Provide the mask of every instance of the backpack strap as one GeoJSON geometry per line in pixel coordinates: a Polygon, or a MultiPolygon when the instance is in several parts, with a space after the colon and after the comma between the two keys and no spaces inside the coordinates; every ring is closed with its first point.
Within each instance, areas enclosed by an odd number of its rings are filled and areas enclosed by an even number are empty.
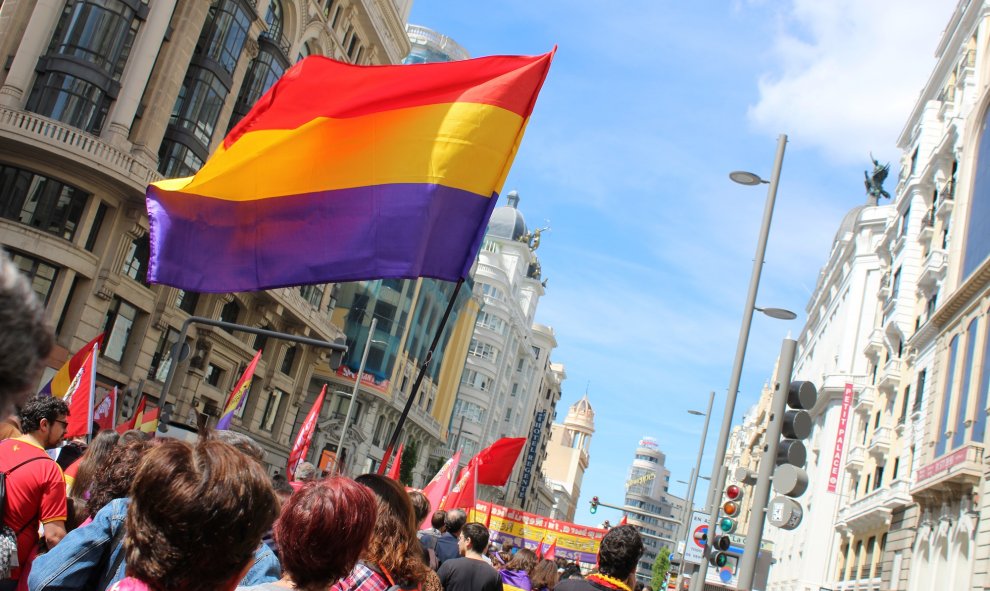
{"type": "Polygon", "coordinates": [[[36,456],[23,461],[9,469],[3,472],[3,474],[8,475],[17,469],[28,463],[38,460],[51,459],[47,455],[43,457],[36,456]]]}

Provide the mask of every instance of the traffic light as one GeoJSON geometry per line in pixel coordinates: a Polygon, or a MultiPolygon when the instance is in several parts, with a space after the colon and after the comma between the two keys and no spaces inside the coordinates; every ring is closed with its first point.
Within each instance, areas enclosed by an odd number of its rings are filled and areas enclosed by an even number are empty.
{"type": "Polygon", "coordinates": [[[164,403],[161,407],[159,413],[159,419],[157,429],[158,432],[164,433],[168,431],[172,413],[174,412],[174,405],[171,403],[164,403]]]}
{"type": "Polygon", "coordinates": [[[121,392],[120,407],[121,418],[128,419],[132,417],[136,409],[138,395],[138,391],[134,388],[128,387],[121,392]]]}
{"type": "Polygon", "coordinates": [[[590,502],[591,506],[590,511],[590,513],[594,514],[598,511],[597,510],[599,503],[599,497],[595,496],[593,496],[591,501],[590,502]]]}
{"type": "Polygon", "coordinates": [[[804,468],[807,460],[807,452],[803,440],[810,436],[813,426],[813,421],[808,410],[814,407],[817,400],[817,388],[809,381],[793,381],[788,385],[787,408],[782,418],[781,427],[781,438],[777,446],[776,463],[772,481],[773,488],[778,494],[769,504],[767,514],[770,523],[777,527],[788,530],[794,529],[800,524],[803,514],[803,508],[795,499],[804,494],[808,486],[808,476],[804,468]]]}
{"type": "Polygon", "coordinates": [[[721,507],[721,515],[717,521],[717,528],[712,540],[712,545],[709,555],[709,561],[712,566],[721,568],[728,565],[731,557],[728,553],[731,543],[729,535],[736,531],[738,523],[738,518],[742,510],[741,502],[744,496],[744,491],[742,487],[736,484],[730,484],[725,489],[724,496],[725,500],[721,507]]]}

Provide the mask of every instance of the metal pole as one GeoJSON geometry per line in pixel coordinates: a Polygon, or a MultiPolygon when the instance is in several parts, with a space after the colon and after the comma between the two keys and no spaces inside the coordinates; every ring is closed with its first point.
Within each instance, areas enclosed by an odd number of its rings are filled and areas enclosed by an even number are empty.
{"type": "Polygon", "coordinates": [[[361,358],[350,402],[342,426],[340,438],[337,447],[337,457],[338,473],[342,473],[340,461],[342,457],[344,441],[346,434],[346,430],[349,424],[354,406],[357,398],[367,359],[377,323],[377,318],[373,317],[370,324],[365,346],[361,358]]]}
{"type": "Polygon", "coordinates": [[[424,359],[401,414],[391,435],[383,456],[382,463],[377,473],[381,475],[385,475],[385,468],[399,438],[402,429],[417,395],[422,381],[431,362],[435,350],[438,345],[445,326],[453,309],[464,280],[462,277],[457,282],[444,313],[441,319],[429,349],[424,359]]]}
{"type": "MultiPolygon", "coordinates": [[[[746,301],[737,346],[736,354],[730,379],[719,437],[715,450],[716,456],[713,465],[711,485],[709,492],[707,505],[713,508],[724,485],[722,466],[732,425],[735,407],[756,300],[773,214],[776,196],[787,140],[786,134],[781,134],[778,139],[775,161],[768,189],[764,212],[746,301]]],[[[700,591],[703,587],[699,586],[707,574],[708,562],[703,560],[697,575],[692,583],[692,591],[700,591]]],[[[708,531],[710,540],[717,524],[718,512],[713,510],[710,515],[708,531]]],[[[710,545],[706,545],[707,556],[710,545]]]]}
{"type": "MultiPolygon", "coordinates": [[[[693,505],[697,482],[700,472],[711,415],[715,395],[715,391],[711,391],[707,408],[705,415],[705,420],[703,429],[699,444],[699,449],[697,459],[690,478],[688,496],[686,502],[686,513],[684,517],[685,549],[691,542],[691,533],[689,529],[694,508],[693,505]]],[[[678,581],[680,581],[685,567],[685,562],[682,555],[678,571],[678,581]]]]}
{"type": "Polygon", "coordinates": [[[783,340],[778,366],[778,373],[773,395],[770,420],[766,430],[763,456],[760,461],[757,481],[754,487],[753,499],[745,545],[738,572],[738,589],[747,590],[752,588],[757,559],[762,539],[773,474],[776,463],[776,455],[786,409],[788,392],[797,344],[795,340],[788,338],[783,340]]]}

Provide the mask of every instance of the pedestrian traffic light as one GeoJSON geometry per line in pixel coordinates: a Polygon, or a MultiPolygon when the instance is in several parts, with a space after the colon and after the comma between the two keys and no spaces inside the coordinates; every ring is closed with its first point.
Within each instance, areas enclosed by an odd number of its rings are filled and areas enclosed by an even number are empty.
{"type": "Polygon", "coordinates": [[[164,433],[168,431],[172,413],[174,412],[174,405],[171,403],[164,403],[159,412],[159,419],[157,429],[158,432],[164,433]]]}
{"type": "Polygon", "coordinates": [[[125,419],[131,418],[135,412],[138,395],[138,392],[133,388],[129,387],[124,389],[121,395],[120,406],[121,417],[125,419]]]}
{"type": "Polygon", "coordinates": [[[803,440],[809,437],[813,428],[813,421],[808,411],[817,403],[817,388],[809,381],[793,381],[788,385],[787,408],[782,418],[781,427],[781,438],[777,445],[776,464],[772,480],[774,490],[780,495],[772,500],[768,512],[769,521],[774,526],[789,530],[797,527],[801,521],[803,510],[798,502],[794,499],[804,494],[808,487],[808,475],[804,468],[807,460],[807,451],[803,440]]]}
{"type": "Polygon", "coordinates": [[[597,510],[599,503],[599,497],[595,496],[593,496],[590,502],[591,506],[590,511],[590,513],[594,514],[598,511],[597,510]]]}

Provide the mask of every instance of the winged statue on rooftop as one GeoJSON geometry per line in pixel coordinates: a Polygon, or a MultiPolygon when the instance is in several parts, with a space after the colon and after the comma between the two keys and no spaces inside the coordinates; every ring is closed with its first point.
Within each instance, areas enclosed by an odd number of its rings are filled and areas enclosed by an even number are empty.
{"type": "Polygon", "coordinates": [[[891,195],[883,188],[883,184],[889,173],[890,163],[882,164],[870,154],[870,157],[873,164],[872,176],[868,171],[864,171],[866,192],[870,196],[876,199],[880,197],[891,198],[891,195]]]}

